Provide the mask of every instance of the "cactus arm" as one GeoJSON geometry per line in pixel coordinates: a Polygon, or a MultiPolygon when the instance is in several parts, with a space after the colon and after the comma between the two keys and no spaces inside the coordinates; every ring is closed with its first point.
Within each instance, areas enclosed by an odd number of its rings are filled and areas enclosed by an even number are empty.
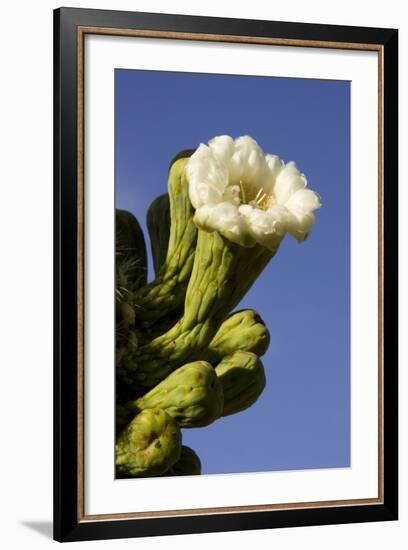
{"type": "Polygon", "coordinates": [[[121,477],[138,477],[155,476],[163,474],[167,471],[179,460],[181,452],[181,432],[175,420],[163,410],[157,409],[149,409],[139,413],[117,437],[115,458],[117,475],[121,477]]]}
{"type": "Polygon", "coordinates": [[[135,295],[135,300],[138,305],[137,314],[138,323],[141,327],[153,325],[159,318],[165,317],[182,306],[188,282],[193,265],[197,234],[197,229],[193,221],[194,210],[189,199],[188,184],[184,171],[186,158],[180,158],[170,167],[168,186],[168,191],[170,202],[170,211],[171,223],[169,241],[166,259],[160,270],[158,275],[152,283],[141,288],[135,295]]]}
{"type": "Polygon", "coordinates": [[[169,242],[170,230],[170,205],[168,192],[157,197],[150,205],[147,214],[147,226],[150,238],[152,256],[155,273],[157,277],[162,266],[166,259],[169,242]]]}
{"type": "Polygon", "coordinates": [[[135,330],[136,310],[137,306],[134,302],[134,295],[138,288],[146,283],[147,275],[147,260],[145,243],[143,233],[137,220],[130,212],[116,209],[115,214],[115,282],[116,328],[115,332],[116,360],[119,363],[128,350],[135,350],[138,345],[138,337],[135,330]]]}
{"type": "Polygon", "coordinates": [[[115,214],[115,244],[116,266],[119,273],[118,275],[119,283],[121,283],[132,291],[146,284],[147,278],[147,258],[146,247],[143,232],[136,218],[129,212],[124,210],[116,209],[115,214]]]}
{"type": "Polygon", "coordinates": [[[179,365],[197,358],[214,337],[226,315],[238,304],[276,251],[272,252],[258,244],[251,248],[246,248],[223,238],[218,232],[209,233],[199,230],[193,269],[186,293],[184,315],[171,329],[148,344],[129,354],[118,373],[128,384],[140,384],[150,388],[162,380],[179,365]]]}
{"type": "Polygon", "coordinates": [[[222,385],[224,398],[224,406],[222,416],[227,416],[245,410],[255,403],[261,394],[266,384],[265,374],[263,365],[260,359],[254,354],[250,352],[238,351],[219,362],[215,371],[222,385]]]}

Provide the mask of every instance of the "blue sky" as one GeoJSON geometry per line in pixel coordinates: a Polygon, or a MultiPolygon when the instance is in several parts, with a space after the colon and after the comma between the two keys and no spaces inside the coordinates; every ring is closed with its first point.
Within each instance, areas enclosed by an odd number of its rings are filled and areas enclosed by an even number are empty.
{"type": "MultiPolygon", "coordinates": [[[[349,278],[350,264],[350,82],[338,81],[125,70],[115,70],[115,163],[116,206],[135,213],[147,236],[145,219],[148,206],[155,197],[166,191],[168,163],[180,150],[195,147],[217,135],[228,134],[234,137],[247,134],[255,138],[265,152],[279,155],[285,161],[294,160],[307,178],[310,187],[321,195],[323,206],[317,213],[317,222],[308,240],[300,245],[287,236],[273,259],[237,309],[254,308],[260,313],[271,333],[271,345],[263,360],[267,378],[266,388],[256,404],[246,411],[219,420],[208,427],[183,431],[183,441],[200,455],[204,474],[317,468],[345,467],[350,465],[350,282],[349,278]]],[[[150,279],[154,271],[149,257],[150,279]]]]}

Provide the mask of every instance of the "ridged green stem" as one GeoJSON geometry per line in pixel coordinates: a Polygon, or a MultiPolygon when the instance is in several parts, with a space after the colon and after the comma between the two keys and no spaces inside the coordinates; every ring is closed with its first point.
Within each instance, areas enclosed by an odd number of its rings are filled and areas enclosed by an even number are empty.
{"type": "Polygon", "coordinates": [[[171,223],[170,216],[170,206],[168,192],[157,197],[154,200],[149,207],[146,219],[150,240],[154,268],[156,276],[158,276],[160,269],[165,261],[167,256],[171,223]]]}
{"type": "Polygon", "coordinates": [[[137,306],[137,323],[140,327],[149,326],[156,322],[159,318],[164,317],[181,307],[184,300],[186,289],[193,265],[197,234],[197,229],[193,221],[194,210],[189,199],[188,182],[184,172],[184,166],[187,159],[181,158],[174,162],[170,169],[168,185],[168,191],[170,202],[170,209],[171,225],[167,257],[155,280],[142,288],[136,293],[134,299],[137,306]]]}
{"type": "Polygon", "coordinates": [[[146,284],[147,276],[147,261],[146,250],[143,232],[136,218],[128,211],[116,209],[115,214],[115,282],[116,326],[115,334],[116,342],[116,362],[119,363],[128,350],[135,350],[138,340],[135,329],[136,311],[137,306],[134,301],[134,294],[140,287],[146,284]]]}
{"type": "Polygon", "coordinates": [[[141,398],[126,404],[124,409],[128,411],[129,416],[133,416],[142,410],[154,408],[159,408],[164,410],[171,416],[176,419],[179,425],[184,428],[192,428],[205,426],[210,424],[220,417],[223,411],[223,396],[221,384],[213,368],[209,363],[202,361],[195,361],[178,368],[141,398]]]}
{"type": "Polygon", "coordinates": [[[124,210],[116,209],[115,214],[115,248],[117,275],[117,286],[122,285],[132,291],[146,284],[147,276],[147,258],[145,242],[143,232],[135,216],[130,212],[124,210]]]}
{"type": "Polygon", "coordinates": [[[177,367],[189,361],[199,358],[200,353],[211,341],[228,313],[238,304],[275,253],[259,245],[249,248],[243,247],[224,238],[217,232],[209,233],[199,230],[193,269],[186,293],[184,315],[170,330],[150,343],[129,354],[118,373],[127,383],[152,387],[162,380],[177,367]]]}

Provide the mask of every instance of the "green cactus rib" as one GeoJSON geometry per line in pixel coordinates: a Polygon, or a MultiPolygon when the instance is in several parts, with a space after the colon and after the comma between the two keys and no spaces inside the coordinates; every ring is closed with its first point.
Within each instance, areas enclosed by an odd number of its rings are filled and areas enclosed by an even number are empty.
{"type": "Polygon", "coordinates": [[[163,410],[157,409],[148,409],[138,414],[118,436],[116,444],[116,471],[118,477],[144,477],[161,475],[168,471],[181,457],[181,442],[182,438],[180,430],[175,420],[163,410]]]}
{"type": "Polygon", "coordinates": [[[115,214],[115,249],[116,287],[115,291],[116,313],[115,335],[116,341],[116,361],[119,363],[128,350],[133,350],[137,348],[138,340],[134,326],[136,318],[135,310],[137,306],[134,301],[134,293],[141,286],[146,284],[147,276],[147,260],[145,243],[143,233],[137,220],[130,212],[116,209],[115,214]]]}
{"type": "Polygon", "coordinates": [[[223,410],[223,398],[222,387],[213,367],[209,363],[202,361],[197,361],[179,367],[160,383],[142,397],[125,405],[130,414],[134,414],[141,410],[156,408],[164,410],[176,420],[181,427],[190,428],[207,426],[219,418],[223,410]]]}
{"type": "Polygon", "coordinates": [[[177,476],[186,475],[201,475],[201,462],[197,454],[190,448],[186,446],[182,446],[180,458],[167,473],[167,475],[177,476]]]}
{"type": "Polygon", "coordinates": [[[116,209],[115,214],[115,249],[117,276],[117,287],[120,291],[122,287],[125,291],[133,291],[146,284],[147,278],[147,258],[145,242],[143,232],[136,218],[129,212],[124,210],[116,209]]]}
{"type": "Polygon", "coordinates": [[[261,394],[265,386],[266,382],[265,374],[263,365],[261,361],[254,353],[241,351],[237,351],[224,359],[216,366],[215,371],[222,385],[224,397],[224,406],[222,416],[226,416],[240,412],[250,407],[258,398],[261,394]]]}
{"type": "Polygon", "coordinates": [[[126,383],[153,387],[167,376],[173,370],[184,363],[200,358],[200,352],[206,348],[215,335],[224,319],[243,297],[275,253],[259,245],[247,249],[224,238],[217,232],[208,233],[199,229],[193,269],[186,293],[184,315],[170,330],[127,356],[118,370],[118,374],[126,383]]]}
{"type": "Polygon", "coordinates": [[[141,340],[143,344],[146,344],[163,334],[172,328],[182,315],[182,307],[163,318],[159,319],[152,326],[144,327],[141,334],[142,338],[141,340]]]}
{"type": "Polygon", "coordinates": [[[204,352],[202,358],[212,364],[217,363],[224,357],[229,355],[237,351],[249,351],[261,356],[265,354],[270,344],[270,334],[261,317],[255,310],[243,310],[231,314],[222,324],[207,348],[204,352]]]}
{"type": "Polygon", "coordinates": [[[197,235],[197,229],[193,220],[194,211],[189,198],[188,182],[184,172],[184,166],[187,159],[182,158],[175,161],[170,168],[168,184],[168,191],[170,202],[170,210],[171,224],[168,249],[166,259],[160,270],[158,275],[153,282],[143,287],[135,294],[134,298],[137,305],[137,322],[141,327],[152,325],[160,318],[165,316],[181,307],[183,303],[188,282],[192,271],[197,235]]]}
{"type": "Polygon", "coordinates": [[[149,234],[154,268],[156,276],[158,276],[160,268],[164,264],[167,254],[170,232],[170,202],[168,192],[157,197],[151,204],[148,209],[146,221],[149,234]]]}

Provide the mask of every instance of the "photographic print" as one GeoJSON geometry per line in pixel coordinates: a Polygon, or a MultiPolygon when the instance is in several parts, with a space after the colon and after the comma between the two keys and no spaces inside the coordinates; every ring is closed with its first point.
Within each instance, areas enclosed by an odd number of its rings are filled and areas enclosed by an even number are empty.
{"type": "Polygon", "coordinates": [[[54,11],[54,158],[55,202],[54,537],[60,541],[85,540],[394,520],[398,518],[397,333],[397,88],[398,30],[69,8],[54,11]]]}
{"type": "Polygon", "coordinates": [[[350,81],[115,69],[115,164],[116,442],[115,453],[117,478],[221,474],[350,467],[350,81]]]}

